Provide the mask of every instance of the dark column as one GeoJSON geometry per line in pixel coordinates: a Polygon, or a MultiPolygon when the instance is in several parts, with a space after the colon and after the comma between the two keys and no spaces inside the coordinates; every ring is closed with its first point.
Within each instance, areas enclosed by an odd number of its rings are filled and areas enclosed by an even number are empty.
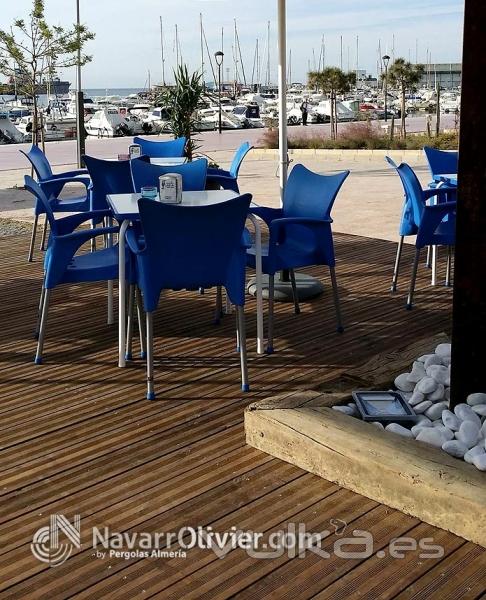
{"type": "Polygon", "coordinates": [[[484,24],[486,20],[486,3],[473,0],[465,0],[465,10],[459,157],[459,177],[453,306],[451,402],[455,405],[464,401],[469,392],[486,392],[486,196],[486,164],[485,157],[486,109],[486,92],[482,83],[486,70],[486,56],[484,41],[484,24]]]}

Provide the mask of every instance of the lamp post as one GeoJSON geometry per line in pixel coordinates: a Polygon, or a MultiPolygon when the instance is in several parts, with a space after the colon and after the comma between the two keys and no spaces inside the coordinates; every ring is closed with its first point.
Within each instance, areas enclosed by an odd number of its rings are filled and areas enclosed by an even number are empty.
{"type": "Polygon", "coordinates": [[[384,105],[385,115],[384,117],[386,123],[387,121],[387,78],[388,66],[390,58],[390,56],[385,54],[382,58],[384,65],[385,69],[384,84],[384,105]]]}
{"type": "MultiPolygon", "coordinates": [[[[76,120],[77,142],[77,159],[78,167],[82,167],[82,157],[85,153],[85,137],[84,114],[84,106],[83,93],[81,87],[81,49],[79,45],[77,53],[77,81],[76,104],[76,120]]],[[[79,0],[76,1],[78,35],[78,45],[80,41],[79,26],[80,28],[80,15],[79,0]]]]}
{"type": "Polygon", "coordinates": [[[217,51],[214,56],[215,56],[215,60],[218,67],[218,93],[219,115],[218,130],[220,135],[222,132],[222,123],[221,100],[221,69],[223,61],[224,55],[223,51],[217,51]]]}

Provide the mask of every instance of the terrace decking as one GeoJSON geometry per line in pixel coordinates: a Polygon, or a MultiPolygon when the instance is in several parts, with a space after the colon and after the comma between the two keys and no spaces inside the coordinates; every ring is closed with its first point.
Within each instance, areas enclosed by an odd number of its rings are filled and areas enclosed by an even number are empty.
{"type": "Polygon", "coordinates": [[[214,294],[181,293],[168,295],[161,302],[155,320],[156,402],[145,401],[145,365],[139,360],[124,370],[117,367],[117,328],[106,326],[106,285],[88,284],[54,290],[42,366],[34,366],[34,329],[42,269],[41,260],[26,264],[28,236],[0,238],[0,293],[2,312],[0,335],[0,432],[1,457],[0,468],[0,598],[9,598],[229,598],[423,598],[480,598],[486,589],[486,553],[482,548],[305,472],[245,445],[242,411],[250,402],[280,393],[316,388],[377,353],[426,335],[449,330],[451,289],[429,287],[429,271],[420,270],[414,312],[404,311],[412,248],[405,249],[400,291],[393,297],[388,292],[395,248],[393,243],[339,234],[335,236],[338,275],[346,333],[336,334],[330,293],[304,306],[302,315],[294,316],[291,305],[276,305],[276,355],[257,357],[255,353],[255,302],[251,298],[247,304],[251,392],[243,397],[239,391],[238,357],[234,350],[234,317],[227,316],[219,327],[213,326],[214,294]],[[121,532],[175,532],[183,526],[211,526],[220,533],[232,527],[260,532],[277,531],[289,522],[305,524],[307,531],[316,532],[329,528],[329,519],[343,519],[351,529],[368,530],[374,537],[374,553],[398,536],[431,537],[445,549],[443,559],[419,559],[417,552],[408,552],[402,560],[375,556],[365,559],[322,558],[310,552],[302,558],[278,557],[258,560],[237,549],[221,560],[210,550],[191,549],[186,558],[156,559],[97,558],[92,552],[90,530],[94,526],[121,532]],[[82,545],[63,565],[52,568],[33,557],[30,546],[34,532],[49,524],[49,514],[81,515],[82,545]]]}

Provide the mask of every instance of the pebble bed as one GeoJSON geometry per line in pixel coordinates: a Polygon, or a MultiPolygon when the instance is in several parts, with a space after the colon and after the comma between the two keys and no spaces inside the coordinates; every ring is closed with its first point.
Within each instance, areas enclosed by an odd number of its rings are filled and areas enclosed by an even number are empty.
{"type": "MultiPolygon", "coordinates": [[[[405,437],[427,443],[471,464],[481,471],[486,471],[486,393],[473,393],[468,396],[465,403],[457,405],[453,411],[449,411],[451,344],[439,344],[434,353],[421,356],[414,361],[410,372],[398,375],[394,382],[396,389],[402,392],[403,396],[418,416],[416,424],[409,429],[397,423],[391,423],[385,426],[377,421],[371,424],[375,426],[405,437]]],[[[333,409],[351,416],[361,418],[355,402],[345,405],[334,405],[333,409]]]]}

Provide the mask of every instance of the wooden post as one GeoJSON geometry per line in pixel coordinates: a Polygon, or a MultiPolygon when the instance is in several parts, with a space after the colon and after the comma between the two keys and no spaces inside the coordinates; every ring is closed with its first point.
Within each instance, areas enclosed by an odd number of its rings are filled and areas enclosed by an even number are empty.
{"type": "Polygon", "coordinates": [[[485,362],[486,322],[486,201],[486,177],[482,157],[484,150],[484,133],[486,129],[486,92],[476,82],[481,81],[486,71],[486,53],[477,50],[484,44],[484,23],[486,19],[486,3],[465,0],[465,10],[461,104],[461,114],[459,164],[459,175],[453,307],[452,344],[451,402],[453,406],[464,401],[469,393],[486,391],[485,362]]]}

